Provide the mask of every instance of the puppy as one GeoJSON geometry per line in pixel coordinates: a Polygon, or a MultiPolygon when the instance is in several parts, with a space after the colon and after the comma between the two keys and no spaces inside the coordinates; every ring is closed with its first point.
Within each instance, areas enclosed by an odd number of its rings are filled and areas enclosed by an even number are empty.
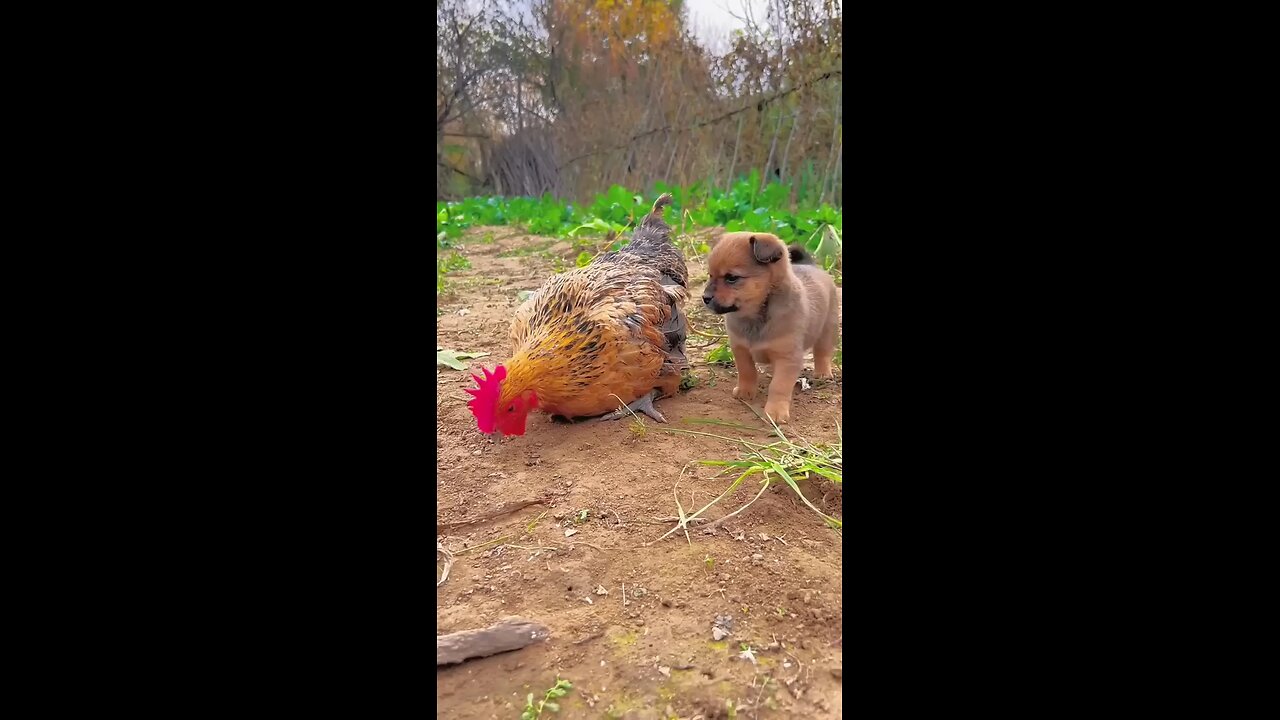
{"type": "Polygon", "coordinates": [[[712,250],[708,259],[710,280],[703,292],[703,303],[716,314],[727,314],[726,325],[739,380],[732,396],[749,401],[755,398],[758,378],[756,363],[771,364],[773,374],[764,411],[779,425],[789,421],[792,390],[801,372],[806,351],[813,349],[817,377],[831,378],[841,296],[831,276],[818,267],[800,247],[789,248],[775,235],[755,232],[724,233],[712,250]]]}

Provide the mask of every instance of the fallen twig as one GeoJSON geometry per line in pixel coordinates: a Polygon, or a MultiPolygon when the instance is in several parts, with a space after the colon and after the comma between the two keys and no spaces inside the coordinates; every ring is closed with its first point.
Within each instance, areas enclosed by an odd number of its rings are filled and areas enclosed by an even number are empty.
{"type": "Polygon", "coordinates": [[[516,511],[535,504],[542,504],[544,500],[536,499],[527,499],[529,500],[516,501],[502,506],[477,518],[468,520],[437,524],[437,531],[444,529],[449,529],[484,522],[516,511]]]}
{"type": "Polygon", "coordinates": [[[437,583],[437,587],[441,586],[447,579],[452,565],[454,561],[453,555],[443,547],[442,543],[438,541],[437,546],[437,553],[439,554],[443,553],[445,557],[445,562],[441,577],[437,583]]]}

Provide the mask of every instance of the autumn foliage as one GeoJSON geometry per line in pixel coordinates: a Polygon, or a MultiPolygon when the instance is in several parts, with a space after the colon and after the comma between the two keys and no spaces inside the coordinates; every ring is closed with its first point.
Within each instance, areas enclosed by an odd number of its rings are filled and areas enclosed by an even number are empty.
{"type": "Polygon", "coordinates": [[[682,186],[700,182],[724,188],[755,169],[764,182],[780,180],[812,200],[841,204],[842,21],[839,6],[826,0],[784,0],[770,3],[765,17],[755,17],[742,7],[744,28],[712,48],[697,38],[681,1],[661,0],[444,0],[437,9],[437,178],[441,198],[486,194],[586,198],[610,186],[647,187],[657,180],[682,186]]]}

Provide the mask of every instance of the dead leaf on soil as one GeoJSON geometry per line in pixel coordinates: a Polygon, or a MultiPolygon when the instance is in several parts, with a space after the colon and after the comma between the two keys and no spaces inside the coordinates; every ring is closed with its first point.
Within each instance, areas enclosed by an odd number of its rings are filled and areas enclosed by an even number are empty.
{"type": "Polygon", "coordinates": [[[461,352],[445,349],[438,349],[437,354],[437,364],[447,366],[457,370],[467,370],[467,365],[461,361],[467,359],[474,359],[488,356],[491,353],[477,353],[461,352]]]}

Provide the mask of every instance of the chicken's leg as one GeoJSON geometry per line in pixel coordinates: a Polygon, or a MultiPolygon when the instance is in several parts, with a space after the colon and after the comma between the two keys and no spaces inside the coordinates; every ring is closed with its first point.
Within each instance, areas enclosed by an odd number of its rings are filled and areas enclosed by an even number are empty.
{"type": "Polygon", "coordinates": [[[653,400],[659,394],[658,391],[652,391],[627,405],[626,408],[621,408],[614,412],[601,417],[601,421],[610,421],[619,419],[627,415],[627,408],[634,412],[641,412],[653,419],[662,423],[666,423],[665,417],[653,407],[653,400]]]}

